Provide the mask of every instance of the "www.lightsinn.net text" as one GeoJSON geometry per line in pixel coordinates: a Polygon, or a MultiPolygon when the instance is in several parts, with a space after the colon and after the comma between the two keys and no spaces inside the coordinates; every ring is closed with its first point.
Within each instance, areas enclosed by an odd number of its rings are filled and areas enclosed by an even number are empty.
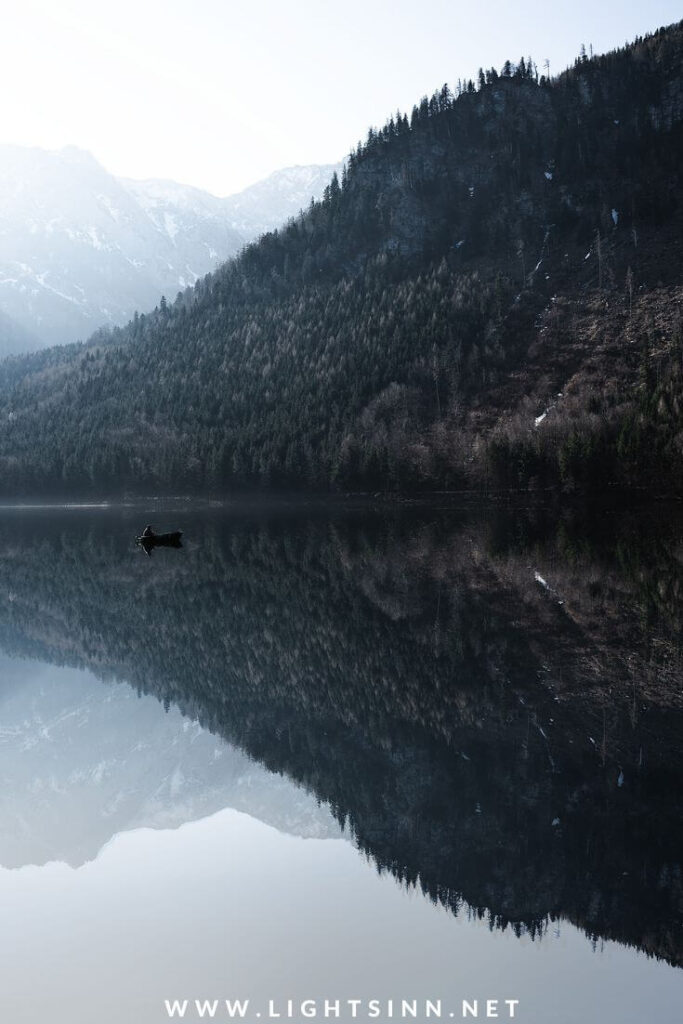
{"type": "Polygon", "coordinates": [[[187,1021],[206,1020],[228,1021],[245,1020],[250,1022],[279,1020],[283,1022],[294,1020],[413,1020],[516,1019],[519,999],[486,999],[462,1000],[448,1005],[444,1000],[368,999],[336,999],[270,1000],[264,1005],[258,1005],[249,999],[165,999],[164,1004],[168,1018],[187,1021]]]}

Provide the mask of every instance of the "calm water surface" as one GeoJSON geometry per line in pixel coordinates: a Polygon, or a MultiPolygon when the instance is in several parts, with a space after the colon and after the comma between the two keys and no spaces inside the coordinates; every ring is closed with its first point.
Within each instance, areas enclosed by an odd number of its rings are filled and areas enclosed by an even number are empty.
{"type": "Polygon", "coordinates": [[[506,1000],[515,1000],[519,1024],[674,1024],[683,1006],[683,691],[682,525],[675,513],[461,512],[432,509],[395,514],[360,512],[195,511],[174,509],[0,512],[0,972],[0,1019],[15,1024],[156,1024],[170,1019],[164,1001],[187,1001],[184,1020],[229,1018],[224,1000],[249,1000],[244,1020],[286,1020],[291,998],[293,1020],[324,1019],[324,1000],[340,1000],[340,1019],[352,1020],[349,1000],[359,1000],[356,1020],[387,1020],[425,1018],[426,1000],[440,1006],[443,1020],[462,1020],[463,1000],[510,1020],[506,1000]],[[144,554],[131,540],[145,522],[186,532],[184,547],[144,554]],[[316,1000],[317,1018],[301,1014],[304,1000],[316,1000]]]}

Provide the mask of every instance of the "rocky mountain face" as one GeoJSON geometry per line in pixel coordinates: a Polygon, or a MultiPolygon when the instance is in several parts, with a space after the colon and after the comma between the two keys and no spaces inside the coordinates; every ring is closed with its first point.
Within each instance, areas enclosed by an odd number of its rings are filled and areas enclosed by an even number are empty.
{"type": "Polygon", "coordinates": [[[60,343],[87,337],[102,324],[124,323],[138,310],[154,305],[166,291],[174,295],[240,248],[243,240],[205,204],[188,202],[184,192],[148,212],[149,202],[141,204],[134,191],[105,171],[90,154],[71,147],[55,152],[4,146],[0,152],[0,309],[41,343],[60,343]]]}
{"type": "Polygon", "coordinates": [[[312,199],[320,199],[335,173],[341,174],[342,163],[319,165],[295,166],[280,170],[240,192],[222,200],[222,206],[234,228],[250,241],[284,223],[308,207],[312,199]]]}
{"type": "Polygon", "coordinates": [[[0,355],[88,338],[99,326],[125,324],[137,310],[142,312],[158,304],[163,294],[170,299],[236,253],[248,241],[288,219],[322,193],[335,167],[289,168],[235,196],[221,199],[202,190],[168,181],[116,179],[89,154],[72,146],[55,152],[4,145],[0,149],[0,355]]]}

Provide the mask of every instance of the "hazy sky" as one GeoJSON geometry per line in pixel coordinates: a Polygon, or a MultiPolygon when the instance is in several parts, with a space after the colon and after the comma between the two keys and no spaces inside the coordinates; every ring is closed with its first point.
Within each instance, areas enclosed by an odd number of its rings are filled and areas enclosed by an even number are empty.
{"type": "Polygon", "coordinates": [[[574,0],[570,4],[557,0],[431,0],[346,0],[332,3],[325,0],[107,0],[0,0],[3,10],[0,44],[0,142],[55,148],[72,143],[89,150],[112,172],[137,178],[165,177],[200,186],[220,195],[230,194],[284,165],[331,162],[346,155],[371,124],[381,124],[397,107],[404,110],[442,84],[477,75],[477,69],[531,54],[539,65],[549,57],[553,74],[572,62],[582,42],[600,52],[681,17],[680,0],[574,0]]]}

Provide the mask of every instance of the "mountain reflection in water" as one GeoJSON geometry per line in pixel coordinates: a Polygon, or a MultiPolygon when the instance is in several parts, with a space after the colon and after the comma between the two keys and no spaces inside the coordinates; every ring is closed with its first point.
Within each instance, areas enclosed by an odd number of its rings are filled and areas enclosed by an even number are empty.
{"type": "Polygon", "coordinates": [[[426,510],[388,516],[377,514],[174,513],[186,541],[184,551],[158,551],[152,561],[136,557],[128,513],[4,514],[0,557],[0,645],[7,654],[90,670],[104,680],[124,681],[180,711],[272,771],[284,774],[325,804],[379,868],[457,914],[461,905],[497,926],[536,936],[555,919],[569,919],[595,940],[608,937],[679,965],[683,958],[681,855],[683,850],[682,544],[677,518],[602,513],[585,523],[577,512],[560,518],[537,512],[459,514],[426,510]]]}
{"type": "Polygon", "coordinates": [[[85,671],[0,658],[0,779],[0,865],[8,869],[59,861],[77,869],[93,859],[116,834],[147,827],[165,831],[209,816],[227,807],[244,812],[284,832],[304,837],[339,836],[339,827],[328,810],[285,777],[274,774],[186,718],[173,706],[165,715],[154,697],[136,694],[127,684],[104,684],[85,671]]]}

